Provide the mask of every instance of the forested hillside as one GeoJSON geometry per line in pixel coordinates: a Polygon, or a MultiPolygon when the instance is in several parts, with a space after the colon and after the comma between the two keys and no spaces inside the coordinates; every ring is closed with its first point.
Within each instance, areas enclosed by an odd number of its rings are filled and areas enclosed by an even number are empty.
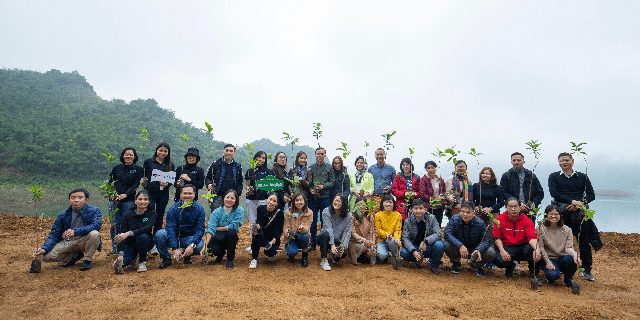
{"type": "MultiPolygon", "coordinates": [[[[189,146],[200,148],[202,160],[200,166],[207,167],[213,155],[218,159],[225,142],[215,141],[211,149],[211,137],[201,129],[177,119],[173,111],[161,108],[154,99],[136,100],[127,103],[122,100],[107,101],[100,98],[83,76],[76,72],[64,73],[57,70],[41,73],[32,71],[0,69],[0,111],[2,115],[2,123],[0,127],[0,168],[4,174],[0,178],[4,181],[28,183],[29,178],[40,178],[79,181],[104,179],[109,173],[109,163],[100,153],[112,153],[117,159],[123,147],[132,146],[137,149],[141,160],[150,157],[158,143],[165,141],[171,145],[172,160],[177,165],[184,162],[183,156],[189,146]],[[148,130],[147,141],[140,140],[141,129],[148,130]],[[188,135],[188,141],[184,142],[181,135],[188,135]]],[[[245,169],[248,165],[248,154],[240,150],[235,158],[242,163],[245,169]]],[[[269,150],[285,150],[290,158],[290,146],[275,146],[269,140],[269,150]]],[[[215,118],[209,121],[213,126],[213,134],[215,137],[215,118]]],[[[198,126],[204,127],[205,118],[198,126]]]]}

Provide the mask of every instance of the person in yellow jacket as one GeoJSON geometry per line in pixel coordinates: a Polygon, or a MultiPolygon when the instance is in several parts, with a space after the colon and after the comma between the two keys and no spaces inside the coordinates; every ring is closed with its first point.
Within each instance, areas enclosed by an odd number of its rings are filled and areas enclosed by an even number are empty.
{"type": "Polygon", "coordinates": [[[364,196],[368,201],[374,190],[374,179],[372,174],[366,171],[366,165],[364,157],[360,156],[355,160],[355,166],[357,171],[349,174],[350,184],[350,210],[353,212],[355,208],[356,198],[359,196],[364,196]]]}
{"type": "Polygon", "coordinates": [[[386,195],[381,199],[380,206],[380,211],[375,216],[376,238],[376,244],[377,256],[380,261],[386,260],[391,256],[393,259],[393,268],[397,270],[401,265],[399,251],[401,244],[402,220],[401,214],[396,211],[396,203],[392,195],[386,195]]]}

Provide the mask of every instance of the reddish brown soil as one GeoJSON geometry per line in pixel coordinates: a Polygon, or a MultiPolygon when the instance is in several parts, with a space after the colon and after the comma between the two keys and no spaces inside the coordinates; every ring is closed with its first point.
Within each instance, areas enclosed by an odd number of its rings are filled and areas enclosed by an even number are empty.
{"type": "MultiPolygon", "coordinates": [[[[570,289],[560,285],[545,285],[538,291],[530,291],[525,266],[515,278],[505,278],[503,270],[489,271],[486,279],[479,278],[464,264],[462,274],[451,274],[449,262],[445,255],[443,274],[436,276],[426,269],[413,269],[406,264],[397,272],[388,264],[353,266],[344,261],[327,273],[319,267],[319,251],[310,254],[310,267],[300,268],[299,260],[290,264],[280,255],[276,262],[269,262],[261,254],[257,270],[248,270],[250,256],[243,250],[250,245],[246,226],[242,228],[235,268],[227,269],[222,265],[191,265],[158,270],[158,257],[150,258],[148,273],[127,272],[123,275],[113,275],[112,257],[107,257],[105,249],[94,257],[94,268],[80,273],[79,265],[63,269],[56,263],[44,263],[41,274],[29,274],[30,253],[34,251],[34,236],[35,218],[1,214],[0,219],[0,319],[38,318],[43,319],[108,319],[221,318],[274,319],[290,318],[303,319],[331,318],[388,319],[492,318],[535,319],[627,319],[640,317],[640,288],[638,260],[639,234],[601,233],[605,247],[594,255],[596,281],[590,283],[576,276],[582,287],[582,295],[571,295],[570,289]]],[[[41,219],[41,240],[48,232],[54,219],[41,219]]],[[[108,231],[109,222],[105,219],[101,233],[106,248],[110,248],[108,231]]]]}

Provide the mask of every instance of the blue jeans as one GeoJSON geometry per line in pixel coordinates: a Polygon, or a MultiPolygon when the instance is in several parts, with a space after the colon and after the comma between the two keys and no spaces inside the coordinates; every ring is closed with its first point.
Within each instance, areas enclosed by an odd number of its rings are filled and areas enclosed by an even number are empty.
{"type": "Polygon", "coordinates": [[[153,245],[153,243],[150,236],[146,234],[142,234],[135,237],[135,246],[129,245],[125,245],[123,261],[123,265],[126,266],[134,262],[138,258],[138,263],[146,262],[147,258],[147,254],[153,245]]]}
{"type": "MultiPolygon", "coordinates": [[[[432,267],[438,267],[441,263],[441,259],[444,253],[444,243],[439,240],[432,245],[427,245],[426,250],[422,252],[423,257],[428,258],[432,267]]],[[[400,255],[402,259],[408,262],[416,262],[415,258],[404,246],[401,250],[400,255]]]]}
{"type": "Polygon", "coordinates": [[[330,201],[329,198],[319,198],[312,196],[308,198],[308,207],[313,213],[313,217],[312,224],[310,228],[311,238],[310,236],[310,241],[313,245],[317,243],[316,236],[317,238],[317,224],[319,220],[322,225],[322,212],[325,208],[329,206],[330,201]]]}
{"type": "Polygon", "coordinates": [[[384,240],[376,243],[376,247],[378,260],[383,260],[387,258],[391,255],[391,257],[396,257],[398,253],[398,247],[393,238],[391,239],[384,240]]]}
{"type": "Polygon", "coordinates": [[[159,230],[163,229],[163,220],[168,202],[169,198],[169,194],[167,189],[167,191],[156,195],[150,194],[149,198],[150,202],[148,208],[156,210],[156,219],[153,228],[152,234],[156,234],[159,230]]]}
{"type": "MultiPolygon", "coordinates": [[[[165,229],[161,229],[156,233],[154,237],[154,241],[160,256],[163,259],[170,259],[172,255],[168,252],[169,246],[169,241],[167,232],[165,229]]],[[[188,236],[179,239],[178,244],[180,248],[185,248],[191,244],[192,236],[188,236]]],[[[192,255],[199,255],[204,245],[204,241],[200,240],[195,249],[192,255]]],[[[176,249],[175,247],[171,249],[176,249]]]]}
{"type": "Polygon", "coordinates": [[[120,225],[123,214],[130,210],[135,204],[134,200],[124,202],[120,202],[117,207],[118,211],[114,215],[112,223],[112,227],[110,229],[111,241],[112,247],[116,247],[117,245],[113,240],[120,230],[120,225]]]}
{"type": "Polygon", "coordinates": [[[298,250],[300,249],[304,250],[308,248],[309,242],[309,236],[306,234],[302,234],[298,232],[296,234],[296,239],[291,240],[285,245],[285,249],[288,256],[293,258],[294,257],[298,254],[298,250]]]}
{"type": "Polygon", "coordinates": [[[570,255],[567,255],[557,260],[550,259],[550,261],[554,266],[556,270],[547,270],[546,265],[543,261],[540,262],[545,275],[547,280],[553,282],[559,279],[562,272],[564,275],[564,282],[566,283],[572,280],[574,275],[577,270],[577,266],[573,259],[570,255]]]}

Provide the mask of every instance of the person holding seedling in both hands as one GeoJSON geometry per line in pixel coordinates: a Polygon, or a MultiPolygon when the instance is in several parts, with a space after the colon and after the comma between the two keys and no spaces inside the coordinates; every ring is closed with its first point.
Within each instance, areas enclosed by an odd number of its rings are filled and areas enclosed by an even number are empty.
{"type": "Polygon", "coordinates": [[[285,205],[291,201],[290,182],[287,178],[287,155],[281,151],[276,153],[274,162],[271,170],[273,174],[278,180],[282,180],[284,183],[284,187],[274,192],[278,197],[278,207],[283,213],[285,210],[285,205]]]}
{"type": "Polygon", "coordinates": [[[313,175],[310,170],[307,166],[307,155],[304,151],[299,151],[296,155],[295,162],[294,166],[290,170],[288,175],[291,180],[296,181],[297,179],[297,185],[290,184],[290,194],[302,193],[307,200],[311,195],[311,191],[310,189],[313,183],[313,175]]]}
{"type": "Polygon", "coordinates": [[[537,227],[538,242],[544,263],[539,263],[545,274],[548,283],[552,284],[559,280],[562,272],[564,275],[564,283],[567,287],[572,288],[572,294],[580,294],[580,285],[573,281],[573,276],[582,262],[573,248],[573,238],[572,231],[569,227],[565,225],[561,216],[559,207],[552,205],[548,205],[545,210],[545,219],[542,225],[537,227]]]}
{"type": "Polygon", "coordinates": [[[99,208],[88,204],[89,192],[83,188],[73,189],[69,194],[70,207],[59,213],[53,225],[50,233],[41,248],[37,249],[32,255],[34,259],[42,254],[42,262],[64,262],[61,266],[66,267],[74,266],[77,261],[84,258],[80,268],[81,271],[85,271],[91,268],[92,264],[92,257],[96,251],[100,251],[101,247],[101,239],[99,233],[102,223],[102,216],[99,208]]]}
{"type": "Polygon", "coordinates": [[[322,225],[322,217],[321,215],[325,208],[329,207],[331,199],[329,197],[331,191],[335,180],[332,166],[324,161],[326,157],[326,152],[324,148],[318,147],[315,152],[316,163],[310,166],[310,171],[312,174],[312,179],[313,183],[310,189],[310,196],[308,199],[308,207],[313,211],[313,221],[311,227],[311,236],[309,250],[312,251],[316,249],[315,247],[317,243],[317,224],[319,221],[322,225]]]}
{"type": "MultiPolygon", "coordinates": [[[[515,198],[511,198],[507,200],[507,211],[503,213],[496,218],[499,222],[494,223],[493,235],[494,241],[500,253],[495,256],[494,263],[497,267],[504,268],[506,277],[513,277],[513,273],[515,266],[515,261],[527,261],[529,265],[529,274],[533,284],[534,278],[534,259],[537,263],[541,258],[540,249],[537,245],[537,234],[533,222],[525,214],[521,212],[521,203],[515,198]]],[[[539,286],[543,284],[537,279],[537,285],[539,286]]]]}
{"type": "Polygon", "coordinates": [[[296,193],[292,198],[292,203],[286,211],[285,213],[283,229],[284,239],[283,241],[289,262],[293,262],[295,257],[298,253],[299,248],[302,252],[302,258],[301,263],[302,267],[308,267],[308,249],[310,238],[310,228],[313,218],[313,213],[307,206],[307,199],[303,193],[296,193]]]}
{"type": "Polygon", "coordinates": [[[332,262],[336,264],[342,259],[347,257],[347,247],[351,237],[352,227],[352,219],[349,211],[347,199],[343,194],[337,194],[332,200],[332,205],[322,211],[323,221],[321,232],[318,236],[318,243],[320,247],[321,260],[320,265],[324,271],[331,271],[327,255],[329,247],[332,254],[332,262]]]}
{"type": "Polygon", "coordinates": [[[251,246],[252,259],[250,263],[249,268],[253,269],[257,268],[257,260],[259,253],[260,247],[264,247],[264,253],[269,259],[269,261],[274,261],[283,231],[284,219],[284,213],[278,207],[278,197],[275,193],[268,197],[266,205],[262,205],[257,208],[257,220],[252,229],[254,229],[251,246]]]}
{"type": "Polygon", "coordinates": [[[441,239],[442,236],[440,227],[435,216],[427,213],[426,207],[424,201],[420,199],[415,199],[413,203],[412,209],[409,210],[409,215],[404,221],[402,236],[403,247],[400,254],[403,259],[408,262],[414,262],[417,266],[422,266],[423,258],[429,259],[431,270],[436,275],[440,275],[440,269],[441,259],[444,253],[444,244],[441,239]]]}
{"type": "MultiPolygon", "coordinates": [[[[351,211],[355,210],[356,199],[360,196],[365,196],[365,202],[370,198],[373,193],[374,189],[374,179],[372,174],[366,171],[366,162],[363,156],[358,156],[354,164],[357,171],[349,174],[350,188],[350,209],[351,211]]],[[[371,215],[375,214],[372,211],[371,215]]]]}
{"type": "Polygon", "coordinates": [[[417,197],[417,193],[416,192],[419,186],[419,176],[413,173],[414,167],[410,158],[403,158],[400,165],[401,173],[396,174],[392,186],[392,193],[396,199],[398,210],[401,213],[403,221],[407,218],[408,210],[413,199],[417,197]]]}
{"type": "MultiPolygon", "coordinates": [[[[503,174],[500,181],[500,187],[502,191],[504,199],[515,198],[519,200],[521,204],[520,212],[527,214],[535,207],[539,206],[544,197],[544,191],[536,175],[530,170],[524,168],[525,161],[523,155],[519,152],[514,152],[511,156],[511,160],[512,168],[503,174]]],[[[530,216],[533,222],[535,218],[530,216]]]]}
{"type": "Polygon", "coordinates": [[[373,195],[371,199],[375,204],[380,204],[381,200],[385,195],[389,195],[391,192],[391,188],[396,172],[395,168],[385,162],[386,158],[386,151],[382,148],[378,148],[375,153],[376,164],[369,167],[368,172],[371,173],[374,179],[374,188],[373,195]]]}
{"type": "Polygon", "coordinates": [[[204,244],[202,237],[204,233],[205,219],[205,212],[203,207],[198,203],[194,201],[195,193],[195,186],[188,184],[184,184],[181,189],[181,200],[171,206],[167,213],[165,229],[159,230],[154,237],[154,241],[161,257],[162,261],[158,268],[162,269],[172,265],[172,259],[177,262],[182,261],[186,264],[192,263],[191,259],[192,255],[200,254],[204,244]],[[167,251],[171,248],[171,254],[167,251]]]}
{"type": "MultiPolygon", "coordinates": [[[[246,200],[245,200],[247,211],[248,220],[250,228],[250,236],[253,236],[253,228],[250,227],[256,222],[257,216],[257,210],[258,206],[266,205],[268,195],[267,191],[257,189],[255,186],[256,181],[263,179],[267,176],[272,174],[271,170],[266,166],[267,154],[263,151],[257,151],[253,157],[255,164],[255,169],[251,168],[247,170],[245,175],[246,187],[246,200]]],[[[250,249],[245,251],[250,252],[250,249]]]]}
{"type": "Polygon", "coordinates": [[[334,195],[343,194],[348,200],[350,192],[350,183],[349,176],[347,172],[346,167],[344,166],[342,157],[336,156],[332,161],[333,172],[334,176],[334,183],[330,193],[329,199],[332,199],[336,196],[334,195]]]}
{"type": "Polygon", "coordinates": [[[184,157],[185,161],[184,165],[177,167],[175,184],[176,192],[174,198],[174,203],[179,201],[180,197],[180,193],[182,185],[189,184],[193,185],[195,188],[195,195],[194,199],[198,199],[198,190],[204,186],[205,173],[203,168],[196,165],[200,162],[199,150],[194,147],[189,147],[184,157]]]}
{"type": "Polygon", "coordinates": [[[486,273],[482,267],[487,263],[492,261],[495,255],[495,251],[490,244],[491,234],[489,230],[482,220],[475,215],[475,208],[472,202],[465,202],[461,204],[460,213],[451,217],[444,231],[444,249],[452,264],[451,273],[455,274],[459,274],[461,270],[461,264],[460,259],[469,259],[469,265],[471,269],[475,271],[478,276],[485,277],[486,273]]]}
{"type": "Polygon", "coordinates": [[[402,224],[402,218],[400,213],[396,211],[396,203],[392,195],[386,195],[382,197],[380,204],[380,211],[375,214],[376,242],[376,248],[378,260],[386,262],[390,256],[393,260],[393,269],[398,270],[401,266],[399,251],[401,246],[402,224]]]}
{"type": "Polygon", "coordinates": [[[117,165],[112,169],[108,183],[113,185],[117,193],[115,200],[118,210],[114,213],[113,221],[115,228],[111,226],[110,230],[112,249],[107,255],[117,254],[116,242],[114,240],[119,228],[121,219],[123,215],[135,206],[134,200],[137,189],[143,176],[143,168],[135,164],[138,162],[138,156],[134,148],[128,147],[121,152],[120,159],[121,164],[117,165]]]}
{"type": "Polygon", "coordinates": [[[445,183],[443,179],[436,174],[437,168],[437,164],[433,161],[427,161],[425,164],[425,168],[427,172],[419,181],[418,196],[424,201],[429,213],[434,215],[438,221],[438,225],[441,226],[443,218],[444,209],[442,204],[438,205],[430,205],[430,199],[439,199],[443,204],[445,197],[445,183]]]}
{"type": "Polygon", "coordinates": [[[226,268],[234,268],[233,260],[235,259],[236,247],[238,240],[238,229],[243,225],[244,211],[239,205],[239,195],[235,190],[231,189],[223,195],[223,205],[214,210],[211,214],[205,236],[205,245],[207,245],[208,251],[211,255],[216,256],[215,263],[221,262],[226,252],[227,257],[226,268]]]}
{"type": "Polygon", "coordinates": [[[351,237],[347,249],[348,254],[347,258],[352,264],[357,265],[359,260],[365,260],[369,262],[371,266],[374,266],[376,262],[376,250],[375,239],[376,235],[375,226],[375,215],[366,208],[366,197],[362,195],[355,197],[355,205],[356,209],[352,211],[352,228],[351,237]]]}
{"type": "Polygon", "coordinates": [[[584,269],[583,276],[587,281],[594,281],[594,277],[591,273],[592,267],[592,247],[596,251],[602,248],[603,244],[600,238],[599,232],[592,218],[584,222],[584,212],[580,207],[589,209],[587,204],[595,200],[595,194],[591,183],[587,175],[573,170],[574,160],[570,153],[563,152],[559,154],[558,159],[559,164],[562,170],[549,175],[548,183],[550,193],[554,200],[550,203],[559,207],[565,224],[572,229],[573,234],[579,241],[578,246],[584,269]]]}
{"type": "Polygon", "coordinates": [[[152,229],[155,222],[156,212],[152,209],[148,208],[149,202],[149,195],[147,190],[140,190],[135,197],[135,206],[123,214],[119,230],[123,232],[115,236],[115,241],[118,245],[118,257],[114,263],[114,270],[116,274],[124,274],[123,267],[133,265],[138,259],[138,272],[143,272],[147,271],[146,261],[148,252],[153,245],[152,229]]]}
{"type": "Polygon", "coordinates": [[[473,188],[472,183],[468,176],[466,162],[462,160],[457,160],[455,167],[455,171],[451,177],[447,179],[445,189],[445,197],[447,200],[447,209],[444,214],[449,218],[459,213],[461,209],[461,204],[465,202],[469,202],[473,200],[473,188]]]}
{"type": "Polygon", "coordinates": [[[226,193],[226,191],[232,189],[236,191],[237,195],[241,195],[243,190],[243,186],[242,167],[240,163],[235,161],[234,157],[236,150],[235,146],[231,144],[226,144],[223,149],[223,157],[212,163],[207,170],[207,174],[205,176],[205,184],[209,190],[216,195],[210,203],[210,208],[212,212],[223,205],[223,201],[224,197],[220,193],[226,193]]]}

